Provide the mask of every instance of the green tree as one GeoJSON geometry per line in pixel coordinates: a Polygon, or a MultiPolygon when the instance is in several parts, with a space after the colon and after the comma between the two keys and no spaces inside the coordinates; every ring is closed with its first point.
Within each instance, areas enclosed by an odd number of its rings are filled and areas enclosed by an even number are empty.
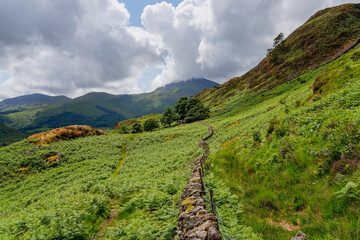
{"type": "Polygon", "coordinates": [[[274,39],[273,46],[274,48],[280,44],[284,41],[284,35],[285,34],[281,33],[274,39]]]}
{"type": "Polygon", "coordinates": [[[139,123],[135,123],[132,128],[131,134],[132,133],[142,133],[143,131],[142,125],[139,123]]]}
{"type": "Polygon", "coordinates": [[[188,106],[188,98],[186,97],[181,97],[175,105],[175,111],[179,118],[179,120],[184,120],[188,111],[187,104],[188,106]]]}
{"type": "Polygon", "coordinates": [[[210,109],[206,107],[199,101],[196,105],[192,106],[187,113],[187,114],[184,120],[186,123],[190,123],[196,121],[205,119],[209,117],[210,115],[210,109]]]}
{"type": "Polygon", "coordinates": [[[125,126],[121,126],[120,129],[120,133],[124,134],[128,134],[129,132],[128,128],[125,126]]]}
{"type": "Polygon", "coordinates": [[[188,99],[187,105],[186,110],[187,108],[187,113],[193,108],[197,106],[202,104],[200,100],[194,97],[190,97],[192,98],[188,99]]]}
{"type": "Polygon", "coordinates": [[[148,131],[152,132],[155,129],[159,127],[159,124],[157,120],[155,119],[149,119],[145,121],[144,126],[143,125],[144,130],[148,132],[148,131]]]}
{"type": "Polygon", "coordinates": [[[177,116],[174,110],[169,106],[167,106],[164,111],[160,120],[160,121],[163,125],[167,125],[170,126],[172,122],[173,122],[177,119],[176,115],[177,116]]]}

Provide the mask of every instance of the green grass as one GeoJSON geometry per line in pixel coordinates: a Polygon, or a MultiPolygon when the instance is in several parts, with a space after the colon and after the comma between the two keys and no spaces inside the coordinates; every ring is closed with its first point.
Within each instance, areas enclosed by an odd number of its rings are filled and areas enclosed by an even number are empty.
{"type": "MultiPolygon", "coordinates": [[[[215,191],[215,198],[227,232],[232,237],[238,239],[290,239],[300,230],[306,233],[310,239],[359,239],[360,173],[359,167],[360,141],[360,50],[358,46],[339,58],[321,67],[305,71],[297,77],[275,87],[270,84],[277,79],[273,77],[266,80],[269,87],[253,89],[245,82],[242,88],[223,93],[221,87],[204,92],[203,99],[207,99],[212,107],[212,117],[205,121],[213,126],[215,134],[209,141],[211,155],[206,163],[205,184],[215,191]]],[[[48,146],[37,147],[24,141],[0,149],[0,239],[174,239],[178,210],[177,204],[184,187],[189,178],[193,160],[202,153],[197,145],[200,139],[208,134],[206,127],[198,123],[159,129],[152,133],[119,135],[114,131],[107,135],[54,143],[48,146]],[[56,152],[60,153],[62,157],[58,162],[46,164],[45,159],[56,152]],[[103,228],[103,234],[99,234],[102,224],[115,209],[118,214],[103,228]]],[[[336,19],[340,16],[330,12],[307,25],[328,17],[336,19]]],[[[296,60],[295,56],[287,56],[292,60],[296,60]]],[[[296,54],[303,54],[299,49],[296,54]]],[[[339,32],[346,35],[347,31],[339,32]]]]}
{"type": "MultiPolygon", "coordinates": [[[[343,189],[348,182],[359,183],[359,172],[357,167],[344,163],[344,159],[350,159],[358,164],[359,149],[360,109],[360,62],[351,60],[352,56],[360,50],[357,48],[333,62],[319,69],[306,73],[293,81],[268,91],[230,99],[227,107],[220,115],[208,120],[215,130],[215,135],[210,141],[210,149],[212,149],[211,161],[207,166],[212,172],[210,176],[215,185],[226,183],[228,190],[239,198],[243,206],[242,218],[244,225],[249,226],[264,239],[289,239],[295,235],[298,230],[288,231],[281,228],[279,223],[284,222],[299,228],[313,239],[357,239],[359,208],[359,192],[338,198],[335,193],[343,189]],[[321,86],[324,90],[313,95],[312,84],[325,76],[328,80],[321,86]],[[260,133],[260,141],[254,141],[254,133],[260,133]]],[[[226,213],[226,205],[222,209],[229,222],[236,218],[233,213],[226,213]]],[[[237,233],[230,225],[228,230],[235,237],[237,233]]],[[[220,195],[224,189],[218,189],[220,195]]]]}
{"type": "Polygon", "coordinates": [[[186,183],[191,172],[191,162],[201,153],[201,149],[197,146],[198,141],[207,134],[207,127],[197,123],[195,131],[192,125],[183,126],[152,133],[125,136],[116,134],[107,135],[60,142],[40,147],[29,145],[24,141],[0,149],[0,196],[0,239],[90,239],[96,236],[100,229],[100,225],[108,216],[115,204],[119,214],[104,232],[103,239],[145,239],[168,239],[174,237],[178,211],[177,206],[183,187],[186,183]],[[43,160],[54,152],[59,152],[63,157],[57,162],[47,165],[43,160]]]}

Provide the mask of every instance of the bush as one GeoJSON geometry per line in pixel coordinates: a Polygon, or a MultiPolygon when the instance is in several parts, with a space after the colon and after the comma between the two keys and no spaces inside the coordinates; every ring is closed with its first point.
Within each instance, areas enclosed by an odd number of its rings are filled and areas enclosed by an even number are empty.
{"type": "Polygon", "coordinates": [[[135,123],[132,128],[131,134],[132,133],[136,134],[137,133],[141,133],[143,132],[143,128],[141,124],[139,123],[135,123]]]}
{"type": "Polygon", "coordinates": [[[355,52],[351,58],[353,61],[357,61],[360,60],[360,52],[358,51],[359,52],[355,52]]]}
{"type": "Polygon", "coordinates": [[[144,127],[144,131],[150,132],[148,131],[152,132],[154,129],[159,128],[159,124],[157,120],[155,119],[149,119],[145,121],[144,125],[143,129],[144,127]]]}
{"type": "Polygon", "coordinates": [[[163,125],[167,125],[170,126],[172,122],[173,122],[177,119],[177,115],[173,109],[169,106],[167,107],[166,107],[164,111],[160,120],[160,121],[163,125]]]}
{"type": "Polygon", "coordinates": [[[253,142],[261,142],[261,133],[258,131],[254,131],[252,134],[253,142]]]}
{"type": "Polygon", "coordinates": [[[121,134],[128,134],[129,133],[129,129],[125,126],[122,126],[119,131],[121,134]]]}
{"type": "MultiPolygon", "coordinates": [[[[175,113],[178,119],[184,122],[189,123],[208,118],[210,115],[210,109],[204,106],[200,100],[196,98],[193,97],[189,99],[186,97],[181,97],[175,106],[175,113]]],[[[168,112],[171,111],[168,109],[164,111],[166,111],[168,115],[172,115],[168,112]]],[[[164,121],[166,120],[165,118],[164,121]]]]}

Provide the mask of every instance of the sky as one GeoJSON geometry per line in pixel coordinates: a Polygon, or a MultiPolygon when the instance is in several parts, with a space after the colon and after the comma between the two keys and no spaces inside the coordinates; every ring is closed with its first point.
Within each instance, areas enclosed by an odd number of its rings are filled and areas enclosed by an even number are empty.
{"type": "Polygon", "coordinates": [[[235,76],[240,76],[255,66],[266,56],[266,49],[271,47],[275,37],[281,32],[287,36],[317,11],[324,8],[346,3],[360,3],[360,1],[334,0],[206,0],[175,0],[169,1],[141,0],[32,0],[0,0],[0,99],[35,93],[75,97],[94,91],[118,94],[147,92],[169,83],[196,78],[206,78],[223,83],[235,76]]]}

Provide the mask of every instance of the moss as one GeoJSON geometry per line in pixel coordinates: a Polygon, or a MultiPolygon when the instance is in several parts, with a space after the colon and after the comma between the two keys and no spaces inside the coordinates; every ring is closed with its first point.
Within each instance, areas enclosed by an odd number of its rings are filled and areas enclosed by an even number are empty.
{"type": "Polygon", "coordinates": [[[192,205],[194,203],[195,199],[191,198],[189,198],[185,199],[185,200],[181,202],[181,206],[183,206],[187,204],[192,205]]]}

